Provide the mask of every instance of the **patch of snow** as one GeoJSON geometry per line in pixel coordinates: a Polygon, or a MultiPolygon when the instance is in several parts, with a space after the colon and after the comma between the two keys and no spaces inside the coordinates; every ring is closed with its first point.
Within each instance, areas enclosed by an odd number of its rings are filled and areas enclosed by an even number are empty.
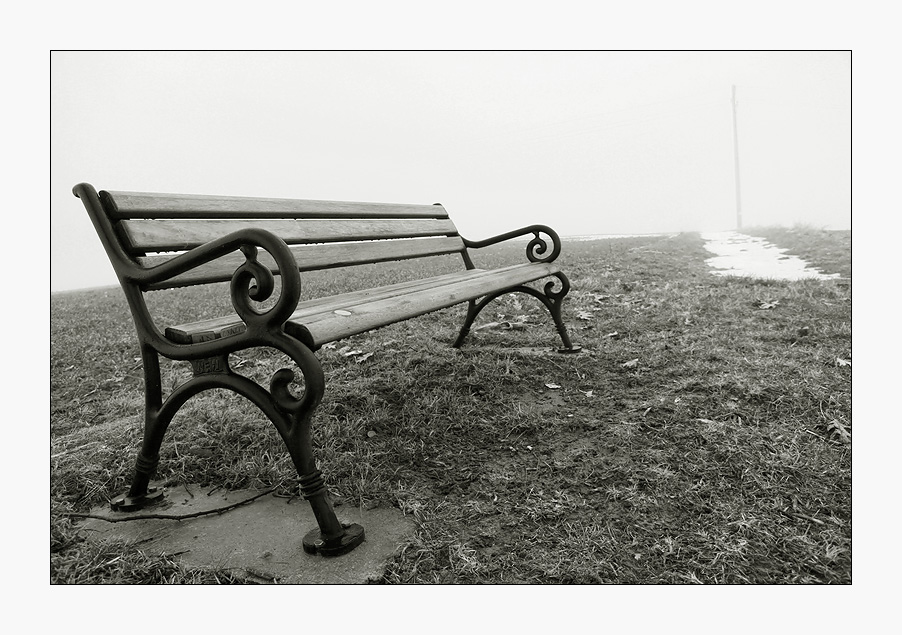
{"type": "Polygon", "coordinates": [[[701,233],[701,237],[706,241],[705,248],[716,256],[706,260],[707,264],[716,270],[711,272],[717,275],[751,277],[780,280],[793,280],[814,279],[825,280],[838,278],[840,274],[825,274],[810,266],[803,260],[793,255],[784,255],[785,249],[779,248],[758,237],[749,236],[734,231],[701,233]]]}

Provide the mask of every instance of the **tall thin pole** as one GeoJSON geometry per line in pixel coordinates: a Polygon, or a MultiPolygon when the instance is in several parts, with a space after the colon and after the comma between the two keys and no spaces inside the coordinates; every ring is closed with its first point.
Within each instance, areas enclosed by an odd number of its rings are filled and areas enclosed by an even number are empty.
{"type": "Polygon", "coordinates": [[[737,113],[736,86],[732,85],[732,114],[733,128],[734,162],[735,185],[736,195],[736,221],[737,229],[742,229],[742,223],[741,200],[739,156],[738,137],[737,113]]]}

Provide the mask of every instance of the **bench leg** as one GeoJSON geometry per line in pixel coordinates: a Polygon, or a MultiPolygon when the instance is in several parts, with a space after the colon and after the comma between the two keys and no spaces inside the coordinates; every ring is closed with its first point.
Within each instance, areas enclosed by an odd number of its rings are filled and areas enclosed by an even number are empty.
{"type": "Polygon", "coordinates": [[[143,346],[141,350],[145,375],[145,416],[144,437],[141,450],[137,456],[132,484],[128,492],[111,500],[111,508],[116,511],[136,511],[155,504],[163,500],[163,489],[149,488],[149,483],[157,467],[159,456],[159,449],[169,421],[160,422],[158,415],[162,402],[162,391],[158,353],[149,347],[143,346]]]}
{"type": "Polygon", "coordinates": [[[348,553],[365,540],[365,531],[361,525],[340,523],[335,513],[321,471],[315,468],[309,441],[289,445],[289,450],[297,468],[299,463],[304,466],[297,469],[300,475],[300,488],[304,497],[310,504],[317,522],[318,527],[307,532],[302,541],[304,550],[308,553],[326,556],[336,556],[348,553]]]}
{"type": "Polygon", "coordinates": [[[304,395],[299,399],[293,397],[287,389],[294,379],[294,374],[291,370],[283,369],[274,374],[271,383],[271,392],[279,409],[290,417],[287,429],[277,425],[300,478],[300,488],[304,497],[310,504],[319,527],[310,531],[303,537],[303,548],[307,553],[334,556],[346,554],[365,541],[364,528],[358,524],[344,524],[337,519],[321,471],[317,469],[313,453],[311,426],[314,413],[324,393],[325,384],[321,364],[309,348],[286,336],[279,348],[293,359],[304,375],[304,395]]]}
{"type": "Polygon", "coordinates": [[[518,286],[486,296],[478,301],[470,299],[464,324],[456,340],[452,346],[457,349],[462,345],[475,319],[485,306],[495,299],[503,295],[514,292],[525,293],[537,298],[548,308],[564,346],[557,352],[566,353],[578,353],[582,348],[572,344],[562,316],[562,308],[563,300],[570,288],[569,280],[562,272],[555,275],[560,279],[562,287],[560,291],[553,291],[554,282],[550,282],[545,285],[543,293],[524,285],[518,286]]]}
{"type": "Polygon", "coordinates": [[[161,446],[168,425],[184,403],[194,395],[211,388],[225,388],[244,396],[257,405],[276,427],[285,443],[300,478],[301,492],[312,507],[318,526],[303,537],[304,551],[334,557],[349,552],[366,539],[362,525],[341,523],[335,515],[322,474],[316,467],[313,453],[311,427],[314,413],[324,393],[324,380],[319,360],[305,347],[287,338],[278,348],[290,356],[301,369],[304,376],[304,394],[299,400],[290,394],[287,387],[294,379],[294,372],[285,368],[274,374],[270,393],[250,379],[230,370],[224,357],[221,372],[198,374],[175,389],[163,404],[159,367],[159,356],[151,348],[143,352],[146,390],[146,416],[143,443],[137,458],[134,476],[129,491],[111,501],[111,507],[118,511],[136,511],[164,500],[162,489],[149,488],[149,483],[156,469],[161,446]]]}
{"type": "Polygon", "coordinates": [[[472,324],[479,313],[486,304],[498,295],[484,299],[479,303],[471,299],[468,304],[468,308],[464,323],[455,341],[452,345],[453,348],[460,348],[469,332],[472,324]]]}
{"type": "MultiPolygon", "coordinates": [[[[142,354],[145,376],[145,422],[142,446],[137,456],[133,478],[128,492],[111,500],[111,508],[116,511],[136,511],[161,502],[164,498],[162,489],[148,487],[158,465],[160,448],[169,425],[181,406],[197,393],[212,388],[235,388],[225,382],[229,375],[199,375],[177,387],[163,403],[162,396],[162,388],[158,353],[149,347],[143,347],[142,354]]],[[[227,367],[227,363],[223,357],[222,365],[227,367]]]]}
{"type": "Polygon", "coordinates": [[[562,287],[560,291],[553,291],[554,283],[550,282],[545,285],[544,290],[547,299],[537,296],[548,307],[554,321],[559,334],[564,344],[564,348],[558,349],[559,353],[577,353],[581,351],[581,346],[574,346],[571,341],[562,316],[562,306],[564,298],[570,289],[569,279],[562,273],[555,274],[560,280],[562,287]]]}

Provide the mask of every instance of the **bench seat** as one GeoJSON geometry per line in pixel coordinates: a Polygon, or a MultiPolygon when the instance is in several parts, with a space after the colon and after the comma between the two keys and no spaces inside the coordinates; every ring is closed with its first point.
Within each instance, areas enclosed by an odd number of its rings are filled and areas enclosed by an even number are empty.
{"type": "MultiPolygon", "coordinates": [[[[285,331],[315,350],[325,344],[396,322],[405,320],[553,275],[562,271],[556,263],[537,263],[520,264],[494,270],[472,269],[449,274],[315,299],[299,303],[297,309],[285,324],[285,331]]],[[[244,324],[237,315],[223,317],[174,326],[165,329],[167,337],[180,344],[188,344],[222,338],[244,332],[244,324]]]]}

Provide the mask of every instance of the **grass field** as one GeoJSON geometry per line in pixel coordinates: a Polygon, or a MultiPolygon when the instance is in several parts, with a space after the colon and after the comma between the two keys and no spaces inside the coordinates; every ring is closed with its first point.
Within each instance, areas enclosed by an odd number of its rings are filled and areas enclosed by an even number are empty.
{"type": "MultiPolygon", "coordinates": [[[[800,227],[749,229],[841,279],[834,281],[782,282],[710,276],[702,240],[695,234],[565,243],[561,261],[573,285],[564,310],[573,340],[585,348],[580,355],[560,355],[537,349],[560,344],[545,308],[525,295],[509,296],[488,307],[462,350],[449,348],[465,313],[462,306],[360,336],[320,351],[328,386],[314,426],[318,458],[334,498],[344,505],[395,506],[415,520],[416,535],[386,567],[385,583],[810,583],[851,584],[851,234],[800,227]],[[372,356],[347,355],[346,345],[372,356]]],[[[126,490],[141,436],[143,399],[141,362],[123,293],[113,288],[51,295],[51,583],[211,583],[235,581],[226,571],[187,571],[174,558],[112,543],[96,545],[80,539],[74,516],[126,490]]],[[[164,443],[157,479],[170,483],[213,483],[230,488],[277,487],[286,494],[296,493],[296,474],[274,428],[250,404],[222,391],[192,399],[175,419],[164,443]]],[[[230,310],[226,286],[157,292],[150,297],[161,324],[217,315],[230,310]]],[[[305,297],[386,283],[452,264],[442,262],[360,268],[355,277],[335,271],[303,276],[305,297]]],[[[284,363],[277,355],[264,351],[233,356],[233,368],[265,381],[284,363]]],[[[475,256],[478,267],[525,261],[522,243],[475,256]]],[[[164,366],[164,387],[189,377],[183,365],[164,366]]]]}

